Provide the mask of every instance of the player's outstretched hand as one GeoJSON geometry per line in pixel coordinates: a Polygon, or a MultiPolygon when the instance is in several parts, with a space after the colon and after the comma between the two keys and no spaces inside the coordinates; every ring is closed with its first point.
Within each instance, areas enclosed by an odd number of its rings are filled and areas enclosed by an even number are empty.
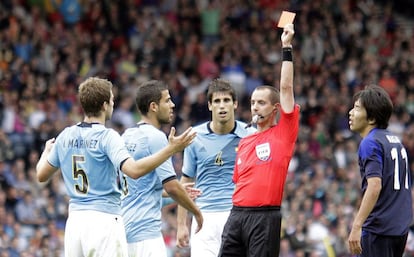
{"type": "Polygon", "coordinates": [[[189,182],[187,183],[183,183],[183,185],[189,197],[193,200],[194,200],[199,197],[202,193],[202,191],[200,189],[196,188],[194,188],[195,183],[193,182],[189,182]]]}
{"type": "Polygon", "coordinates": [[[179,136],[175,136],[176,131],[175,127],[171,127],[170,133],[168,137],[169,143],[173,148],[175,153],[176,152],[180,152],[181,151],[190,144],[191,144],[196,136],[196,132],[192,131],[192,127],[190,127],[180,135],[179,136]]]}

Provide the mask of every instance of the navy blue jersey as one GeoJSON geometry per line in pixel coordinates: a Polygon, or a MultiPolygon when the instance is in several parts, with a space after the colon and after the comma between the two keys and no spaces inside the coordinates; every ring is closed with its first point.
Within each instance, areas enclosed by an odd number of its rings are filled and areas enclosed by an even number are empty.
{"type": "Polygon", "coordinates": [[[398,137],[383,129],[373,129],[361,142],[359,148],[359,163],[362,180],[362,191],[364,194],[367,187],[367,179],[371,177],[380,177],[382,180],[382,188],[377,203],[363,225],[363,229],[376,234],[389,235],[402,235],[408,232],[408,229],[412,221],[411,178],[408,163],[406,150],[398,137]]]}

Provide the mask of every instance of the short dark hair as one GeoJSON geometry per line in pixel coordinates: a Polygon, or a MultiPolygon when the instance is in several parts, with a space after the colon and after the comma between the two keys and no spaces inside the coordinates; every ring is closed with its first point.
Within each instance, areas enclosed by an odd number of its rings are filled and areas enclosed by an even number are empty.
{"type": "Polygon", "coordinates": [[[212,101],[213,93],[220,92],[227,92],[231,95],[233,102],[237,101],[237,95],[235,89],[232,87],[230,82],[223,79],[217,78],[215,79],[213,79],[209,84],[207,95],[208,102],[211,103],[212,101]]]}
{"type": "Polygon", "coordinates": [[[136,105],[138,110],[142,115],[146,115],[148,113],[150,104],[153,102],[159,104],[160,101],[162,97],[162,91],[167,90],[168,90],[168,88],[167,84],[162,81],[156,80],[149,80],[151,81],[144,82],[138,86],[137,92],[136,95],[136,105]]]}
{"type": "Polygon", "coordinates": [[[361,105],[365,108],[367,115],[367,119],[374,119],[377,127],[385,130],[388,126],[389,120],[392,114],[393,110],[393,104],[388,93],[381,87],[376,85],[372,84],[368,85],[362,90],[356,93],[353,97],[353,101],[355,102],[360,99],[361,105]]]}

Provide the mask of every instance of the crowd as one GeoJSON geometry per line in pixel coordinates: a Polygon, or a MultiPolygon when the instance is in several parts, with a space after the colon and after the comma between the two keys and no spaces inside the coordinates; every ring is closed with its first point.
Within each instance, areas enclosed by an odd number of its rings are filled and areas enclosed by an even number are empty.
{"type": "MultiPolygon", "coordinates": [[[[131,0],[127,1],[93,0],[89,1],[75,0],[58,1],[50,0],[4,0],[0,5],[0,256],[58,257],[63,255],[63,236],[68,204],[61,176],[54,176],[50,183],[42,184],[35,182],[35,166],[45,141],[54,136],[66,126],[82,120],[82,114],[76,95],[79,83],[91,75],[110,79],[114,83],[115,106],[113,118],[108,125],[121,133],[140,119],[132,97],[137,84],[152,79],[168,82],[177,113],[173,123],[179,134],[189,126],[199,124],[210,117],[206,101],[206,87],[212,78],[221,77],[230,81],[238,93],[239,105],[236,115],[242,121],[250,121],[249,95],[255,87],[262,84],[275,85],[279,82],[281,51],[279,41],[281,31],[275,26],[282,10],[296,11],[294,53],[295,77],[294,86],[296,102],[301,106],[300,130],[294,157],[290,164],[282,208],[283,215],[281,257],[321,256],[325,257],[348,257],[347,241],[353,216],[359,205],[360,197],[360,182],[357,158],[357,149],[360,138],[349,130],[348,115],[352,102],[352,95],[366,84],[375,83],[385,88],[392,98],[395,108],[389,128],[401,137],[407,149],[411,170],[414,170],[414,28],[401,25],[392,5],[380,5],[371,0],[317,0],[254,0],[131,0]]],[[[176,249],[176,205],[172,204],[163,208],[164,239],[172,256],[188,256],[188,249],[176,249]]],[[[406,256],[414,256],[414,233],[411,233],[407,245],[406,256]]],[[[174,166],[179,176],[181,171],[182,156],[178,153],[174,158],[174,166]]]]}

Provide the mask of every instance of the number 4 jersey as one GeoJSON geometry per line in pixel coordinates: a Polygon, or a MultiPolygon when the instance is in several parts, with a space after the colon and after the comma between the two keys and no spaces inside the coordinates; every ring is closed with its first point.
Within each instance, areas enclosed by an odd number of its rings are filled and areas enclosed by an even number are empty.
{"type": "Polygon", "coordinates": [[[412,220],[412,210],[411,179],[406,150],[398,137],[383,129],[373,129],[367,136],[362,139],[359,148],[359,163],[362,181],[362,191],[364,194],[367,187],[367,179],[371,177],[380,177],[382,180],[382,189],[378,201],[363,226],[364,230],[377,234],[398,236],[407,233],[412,220]]]}
{"type": "Polygon", "coordinates": [[[62,173],[67,192],[70,197],[69,207],[69,211],[76,210],[93,210],[113,214],[120,214],[121,181],[121,177],[118,171],[123,161],[130,157],[122,138],[115,130],[107,128],[104,125],[96,123],[86,123],[82,122],[63,130],[58,136],[49,156],[48,161],[52,166],[60,168],[62,173]]]}

